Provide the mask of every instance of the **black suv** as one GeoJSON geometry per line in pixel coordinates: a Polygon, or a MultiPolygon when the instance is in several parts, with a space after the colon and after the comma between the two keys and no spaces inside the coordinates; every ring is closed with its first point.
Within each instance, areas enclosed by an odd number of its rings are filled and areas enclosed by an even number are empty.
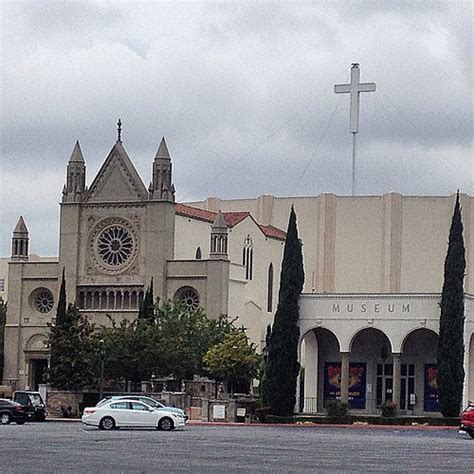
{"type": "Polygon", "coordinates": [[[26,391],[15,391],[13,395],[13,401],[14,401],[20,404],[24,407],[28,417],[30,420],[39,421],[45,421],[46,416],[45,405],[43,400],[39,392],[24,390],[26,391]]]}
{"type": "Polygon", "coordinates": [[[6,425],[13,421],[20,425],[25,423],[27,416],[25,408],[20,404],[10,400],[6,399],[0,399],[0,425],[6,425]]]}

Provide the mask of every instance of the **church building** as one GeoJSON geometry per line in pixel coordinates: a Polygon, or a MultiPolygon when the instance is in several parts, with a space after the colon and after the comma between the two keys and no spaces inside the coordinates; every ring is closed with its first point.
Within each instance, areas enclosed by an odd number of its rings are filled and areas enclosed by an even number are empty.
{"type": "MultiPolygon", "coordinates": [[[[20,218],[14,230],[8,276],[8,309],[5,336],[4,382],[19,388],[37,389],[49,360],[44,342],[48,324],[54,320],[61,274],[65,268],[68,302],[75,302],[82,313],[97,325],[107,324],[107,314],[117,320],[135,318],[146,288],[153,278],[154,293],[162,299],[177,298],[193,309],[199,306],[212,318],[226,313],[247,329],[250,340],[263,349],[267,324],[271,324],[276,310],[285,233],[291,206],[295,206],[299,234],[303,244],[305,286],[300,301],[300,360],[302,368],[299,379],[297,412],[322,414],[329,401],[338,398],[348,401],[354,412],[378,414],[383,403],[394,401],[402,414],[427,415],[437,411],[436,356],[444,262],[455,196],[425,197],[389,193],[382,196],[337,196],[329,193],[311,197],[276,197],[268,195],[248,199],[224,200],[215,197],[192,203],[176,203],[170,154],[163,138],[153,160],[150,186],[146,188],[121,142],[120,125],[118,138],[90,186],[86,186],[86,161],[77,142],[67,165],[60,213],[59,256],[55,259],[30,259],[27,218],[20,218]]],[[[461,194],[467,267],[465,281],[465,374],[464,402],[474,399],[474,273],[469,269],[474,256],[474,204],[472,196],[461,194]]]]}
{"type": "Polygon", "coordinates": [[[108,324],[110,315],[116,321],[136,318],[146,289],[153,279],[154,294],[163,300],[178,299],[191,308],[202,307],[209,317],[225,314],[247,329],[250,340],[259,345],[265,336],[266,326],[272,322],[278,290],[280,265],[286,233],[278,228],[258,223],[249,212],[215,212],[175,203],[175,190],[172,178],[172,162],[165,140],[161,141],[152,163],[151,184],[146,188],[122,144],[120,125],[118,139],[90,186],[86,187],[86,164],[80,145],[76,143],[68,163],[60,210],[59,257],[55,259],[30,258],[29,247],[30,238],[25,219],[21,216],[13,232],[12,250],[8,273],[8,307],[5,334],[5,358],[3,382],[19,389],[36,389],[43,380],[49,357],[45,342],[46,325],[54,321],[62,270],[65,270],[67,301],[76,303],[82,313],[98,326],[108,324]]]}

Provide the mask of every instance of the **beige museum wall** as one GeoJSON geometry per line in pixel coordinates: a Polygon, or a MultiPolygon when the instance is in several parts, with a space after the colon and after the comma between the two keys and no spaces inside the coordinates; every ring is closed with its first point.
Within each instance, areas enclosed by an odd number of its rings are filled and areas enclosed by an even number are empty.
{"type": "Polygon", "coordinates": [[[334,286],[335,292],[342,292],[346,288],[350,288],[350,292],[365,293],[379,289],[381,277],[381,267],[383,234],[382,221],[382,201],[369,198],[337,198],[337,211],[335,247],[334,286]],[[363,215],[364,219],[359,218],[363,215]]]}
{"type": "Polygon", "coordinates": [[[401,283],[401,292],[440,292],[442,288],[444,260],[446,256],[447,244],[453,209],[453,202],[444,198],[418,198],[404,197],[402,213],[403,217],[402,230],[401,283]]]}
{"type": "MultiPolygon", "coordinates": [[[[304,292],[391,293],[437,293],[441,291],[449,231],[456,195],[437,197],[405,196],[395,193],[389,193],[382,196],[347,197],[327,194],[311,197],[279,198],[270,196],[241,200],[220,200],[214,198],[191,204],[203,208],[217,206],[224,211],[237,210],[249,210],[255,213],[256,220],[286,230],[290,208],[293,204],[297,213],[299,234],[302,240],[306,278],[304,292]]],[[[460,194],[461,200],[467,263],[465,285],[465,291],[471,294],[474,288],[474,272],[470,271],[470,264],[474,255],[474,208],[472,196],[460,194]]]]}

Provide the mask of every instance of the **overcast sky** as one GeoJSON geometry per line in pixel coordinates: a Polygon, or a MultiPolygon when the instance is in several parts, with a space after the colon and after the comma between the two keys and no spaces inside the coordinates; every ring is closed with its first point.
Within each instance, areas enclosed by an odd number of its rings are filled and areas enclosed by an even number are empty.
{"type": "Polygon", "coordinates": [[[46,1],[1,3],[1,166],[0,189],[1,216],[0,255],[9,256],[12,229],[22,214],[30,231],[30,250],[41,255],[57,255],[59,206],[67,162],[77,139],[82,143],[89,185],[116,140],[116,121],[120,117],[123,123],[123,144],[147,186],[150,180],[152,159],[164,134],[173,160],[177,200],[183,202],[214,196],[236,198],[272,194],[279,196],[316,195],[325,192],[347,195],[351,193],[351,142],[348,94],[334,94],[334,84],[349,83],[351,62],[360,62],[362,82],[376,82],[377,92],[361,94],[360,131],[357,137],[357,194],[378,195],[392,191],[410,195],[449,195],[458,189],[473,195],[473,33],[471,1],[387,1],[177,3],[173,2],[50,2],[46,1]]]}

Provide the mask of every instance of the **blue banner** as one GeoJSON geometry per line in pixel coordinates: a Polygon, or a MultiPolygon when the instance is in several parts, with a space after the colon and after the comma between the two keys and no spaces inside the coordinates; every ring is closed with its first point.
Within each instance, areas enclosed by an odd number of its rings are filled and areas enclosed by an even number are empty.
{"type": "MultiPolygon", "coordinates": [[[[349,363],[349,404],[352,409],[365,409],[366,405],[366,363],[349,363]]],[[[325,400],[331,400],[340,399],[341,393],[341,362],[325,362],[324,397],[325,400]]]]}
{"type": "Polygon", "coordinates": [[[438,386],[437,379],[438,369],[436,364],[425,364],[424,383],[424,412],[434,412],[439,411],[438,396],[438,386]]]}

